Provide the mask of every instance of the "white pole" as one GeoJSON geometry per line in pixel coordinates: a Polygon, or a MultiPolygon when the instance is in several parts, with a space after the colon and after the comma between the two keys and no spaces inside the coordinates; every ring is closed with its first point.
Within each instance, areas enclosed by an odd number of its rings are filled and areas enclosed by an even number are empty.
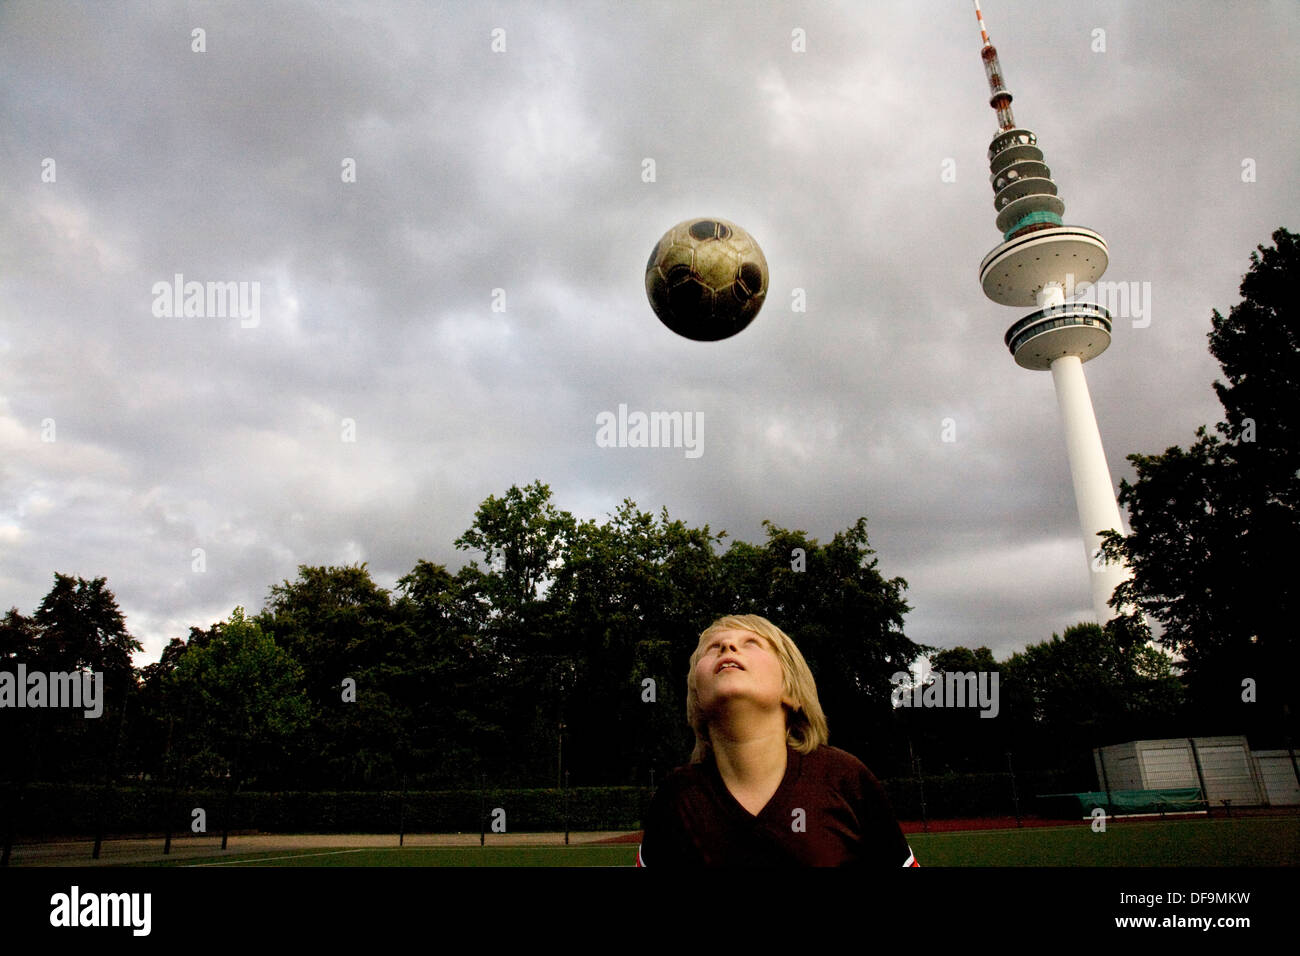
{"type": "Polygon", "coordinates": [[[1124,564],[1102,562],[1098,555],[1101,541],[1099,531],[1110,529],[1124,531],[1081,361],[1078,357],[1066,355],[1052,361],[1051,368],[1058,402],[1064,422],[1067,450],[1085,550],[1090,569],[1092,599],[1098,622],[1103,624],[1116,614],[1107,604],[1116,585],[1130,576],[1124,564]]]}

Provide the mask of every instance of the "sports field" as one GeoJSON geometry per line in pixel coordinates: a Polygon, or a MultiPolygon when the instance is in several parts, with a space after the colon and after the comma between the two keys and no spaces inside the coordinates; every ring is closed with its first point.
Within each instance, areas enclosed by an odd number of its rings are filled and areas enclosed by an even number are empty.
{"type": "MultiPolygon", "coordinates": [[[[1103,833],[1094,832],[1086,822],[1058,827],[910,834],[908,839],[922,866],[1081,866],[1114,867],[1167,866],[1181,867],[1300,866],[1300,816],[1111,823],[1103,833]]],[[[636,842],[573,845],[465,846],[292,846],[286,836],[286,847],[241,851],[236,845],[224,853],[175,859],[137,860],[132,865],[184,866],[431,867],[491,866],[503,867],[570,866],[631,866],[635,860],[636,842]]]]}
{"type": "Polygon", "coordinates": [[[907,838],[922,866],[1010,866],[1181,867],[1300,866],[1300,818],[1291,816],[1230,819],[1203,819],[1141,822],[1127,821],[1109,824],[1105,832],[1094,832],[1087,823],[1055,828],[945,833],[913,833],[907,838]]]}
{"type": "Polygon", "coordinates": [[[288,852],[264,851],[247,854],[227,854],[220,857],[153,864],[167,866],[228,866],[443,867],[483,866],[490,867],[590,867],[629,866],[635,862],[636,845],[598,846],[444,847],[364,848],[288,852]]]}

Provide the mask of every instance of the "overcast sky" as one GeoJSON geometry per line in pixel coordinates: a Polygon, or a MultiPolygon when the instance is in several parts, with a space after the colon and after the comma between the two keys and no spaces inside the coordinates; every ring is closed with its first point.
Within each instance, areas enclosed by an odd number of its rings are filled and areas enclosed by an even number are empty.
{"type": "MultiPolygon", "coordinates": [[[[32,614],[58,573],[106,579],[151,662],[170,638],[265,603],[269,586],[296,577],[298,565],[365,563],[386,588],[423,558],[457,568],[473,556],[452,547],[485,497],[541,479],[578,519],[606,517],[622,500],[758,543],[763,518],[826,540],[864,515],[883,574],[908,580],[906,634],[927,645],[988,645],[999,658],[1092,615],[1085,558],[1051,374],[1016,367],[1002,336],[1025,312],[984,298],[977,267],[998,241],[985,151],[996,128],[968,0],[836,3],[0,3],[0,606],[32,614]],[[721,343],[692,343],[661,326],[647,303],[642,272],[655,241],[676,221],[711,214],[737,222],[757,238],[771,267],[768,301],[748,330],[721,343]],[[597,415],[619,408],[703,414],[703,450],[598,447],[597,415]],[[245,283],[258,314],[168,315],[153,287],[183,281],[245,283]]],[[[1231,309],[1251,251],[1279,226],[1299,227],[1298,3],[988,1],[984,10],[1022,125],[1036,131],[1072,223],[1098,230],[1110,245],[1109,281],[1136,284],[1145,315],[1117,316],[1112,347],[1085,367],[1113,479],[1133,476],[1128,453],[1157,453],[1221,419],[1206,340],[1212,309],[1231,309]]]]}

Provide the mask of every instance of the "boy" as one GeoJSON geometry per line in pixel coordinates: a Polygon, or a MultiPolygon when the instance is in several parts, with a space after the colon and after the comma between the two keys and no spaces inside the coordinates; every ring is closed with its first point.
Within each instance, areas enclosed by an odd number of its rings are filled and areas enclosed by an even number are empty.
{"type": "Polygon", "coordinates": [[[722,617],[703,632],[688,672],[687,718],[697,737],[690,765],[671,772],[650,802],[637,866],[708,865],[846,865],[917,866],[879,782],[855,756],[827,745],[828,731],[810,669],[792,640],[771,622],[754,614],[722,617]]]}

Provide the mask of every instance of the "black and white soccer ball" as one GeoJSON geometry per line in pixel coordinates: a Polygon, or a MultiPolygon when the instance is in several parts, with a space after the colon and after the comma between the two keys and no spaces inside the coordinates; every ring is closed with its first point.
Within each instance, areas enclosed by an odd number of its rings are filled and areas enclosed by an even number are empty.
{"type": "Polygon", "coordinates": [[[665,233],[649,257],[645,279],[647,295],[658,318],[672,331],[696,341],[715,341],[727,338],[745,329],[760,311],[768,289],[768,266],[757,242],[741,227],[719,218],[697,218],[680,222],[665,233]]]}

